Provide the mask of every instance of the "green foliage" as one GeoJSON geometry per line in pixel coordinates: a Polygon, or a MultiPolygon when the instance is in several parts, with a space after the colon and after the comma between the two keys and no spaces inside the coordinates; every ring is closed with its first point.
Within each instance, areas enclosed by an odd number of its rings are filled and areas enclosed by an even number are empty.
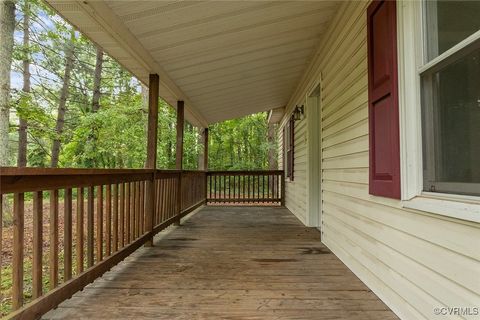
{"type": "MultiPolygon", "coordinates": [[[[96,46],[77,32],[73,38],[74,50],[74,63],[66,108],[64,131],[59,137],[55,130],[60,92],[62,87],[65,64],[65,48],[72,40],[73,29],[40,0],[20,0],[17,9],[17,29],[15,39],[14,73],[21,79],[24,58],[29,57],[31,65],[31,93],[22,92],[20,80],[12,92],[13,109],[11,137],[11,165],[15,163],[18,121],[20,117],[28,121],[28,135],[27,158],[28,166],[49,166],[53,139],[61,140],[59,167],[112,168],[140,168],[144,166],[146,155],[147,110],[146,93],[140,82],[114,60],[105,54],[101,79],[100,109],[95,113],[92,109],[93,88],[96,57],[96,46]],[[30,46],[24,47],[23,42],[23,15],[27,8],[30,15],[30,46]]],[[[261,113],[242,118],[215,124],[210,127],[209,160],[209,169],[264,169],[268,167],[267,150],[276,147],[268,145],[266,114],[261,113]]],[[[175,169],[176,125],[176,111],[161,100],[158,114],[157,168],[175,169]]],[[[184,169],[196,169],[203,147],[199,142],[199,130],[186,122],[184,136],[184,169]]]]}
{"type": "Polygon", "coordinates": [[[275,147],[269,145],[267,139],[267,128],[266,113],[259,113],[239,119],[230,120],[212,125],[209,132],[210,139],[209,148],[209,168],[215,170],[235,170],[264,169],[268,169],[268,158],[267,154],[269,147],[275,147]]]}

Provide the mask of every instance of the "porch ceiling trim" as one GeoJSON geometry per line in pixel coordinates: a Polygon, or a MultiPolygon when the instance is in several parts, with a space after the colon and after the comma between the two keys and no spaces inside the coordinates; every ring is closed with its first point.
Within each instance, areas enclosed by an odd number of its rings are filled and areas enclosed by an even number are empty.
{"type": "Polygon", "coordinates": [[[204,127],[217,122],[286,106],[298,83],[312,59],[319,43],[338,7],[338,1],[263,1],[259,2],[237,1],[199,1],[187,2],[165,1],[55,0],[46,0],[51,7],[146,85],[149,73],[157,73],[160,77],[160,96],[175,109],[177,100],[185,101],[185,118],[195,126],[204,127]]]}

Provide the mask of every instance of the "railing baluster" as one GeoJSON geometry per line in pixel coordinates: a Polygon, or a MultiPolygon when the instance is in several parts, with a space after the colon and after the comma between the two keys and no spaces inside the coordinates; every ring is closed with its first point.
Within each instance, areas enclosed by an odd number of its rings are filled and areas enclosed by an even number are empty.
{"type": "Polygon", "coordinates": [[[42,277],[43,239],[43,191],[33,192],[33,257],[32,266],[33,270],[32,277],[32,296],[34,299],[40,297],[42,294],[42,284],[43,286],[42,277]]]}
{"type": "Polygon", "coordinates": [[[130,239],[129,242],[132,242],[135,238],[135,216],[136,212],[135,203],[136,190],[135,186],[135,182],[131,182],[130,185],[130,214],[129,219],[130,217],[129,224],[130,228],[129,229],[129,235],[130,239]]]}
{"type": "Polygon", "coordinates": [[[125,244],[129,244],[131,240],[130,233],[130,217],[131,213],[130,204],[130,198],[131,198],[130,194],[131,192],[130,183],[126,183],[125,186],[125,201],[126,199],[125,208],[125,239],[125,244]]]}
{"type": "Polygon", "coordinates": [[[103,187],[104,186],[101,185],[97,186],[97,214],[96,219],[97,217],[96,224],[97,229],[96,236],[96,262],[100,262],[103,258],[103,187]]]}
{"type": "Polygon", "coordinates": [[[125,201],[126,197],[125,190],[125,183],[121,183],[120,186],[120,207],[119,228],[119,232],[120,248],[123,248],[125,244],[125,209],[126,205],[125,201]]]}
{"type": "Polygon", "coordinates": [[[135,185],[135,191],[136,189],[135,196],[135,229],[134,227],[135,240],[140,234],[140,182],[136,182],[135,185]]]}
{"type": "Polygon", "coordinates": [[[118,227],[119,229],[118,220],[118,207],[119,203],[118,190],[118,184],[114,184],[113,187],[113,234],[112,236],[113,252],[116,252],[118,249],[118,227]]]}
{"type": "Polygon", "coordinates": [[[142,181],[140,184],[140,233],[141,235],[144,234],[146,229],[145,224],[145,181],[142,181]]]}
{"type": "Polygon", "coordinates": [[[209,194],[208,198],[210,198],[211,200],[212,196],[212,177],[210,174],[209,179],[209,194]]]}
{"type": "Polygon", "coordinates": [[[157,193],[157,205],[156,224],[155,226],[159,224],[163,219],[164,211],[164,207],[163,207],[165,203],[162,195],[163,189],[164,179],[158,179],[157,182],[156,195],[157,193]]]}
{"type": "Polygon", "coordinates": [[[164,221],[166,219],[167,215],[167,200],[165,196],[166,192],[167,184],[168,180],[167,179],[163,179],[160,181],[161,191],[159,195],[159,199],[161,208],[161,216],[160,214],[158,223],[160,223],[164,221]]]}
{"type": "Polygon", "coordinates": [[[160,223],[166,220],[167,216],[167,199],[166,194],[167,196],[167,191],[168,179],[162,179],[160,183],[161,189],[161,191],[159,195],[159,199],[161,207],[161,214],[159,222],[160,223]]]}
{"type": "Polygon", "coordinates": [[[76,273],[79,274],[83,272],[84,262],[84,188],[79,187],[81,188],[77,188],[77,195],[76,228],[76,273]]]}
{"type": "Polygon", "coordinates": [[[50,290],[54,289],[58,284],[58,190],[51,190],[50,193],[50,214],[49,239],[50,243],[49,262],[49,280],[50,290]]]}
{"type": "Polygon", "coordinates": [[[88,189],[87,212],[87,267],[93,266],[94,260],[94,203],[94,187],[90,186],[88,189]]]}
{"type": "Polygon", "coordinates": [[[64,196],[64,281],[70,280],[72,276],[72,215],[72,188],[66,188],[64,196]]]}
{"type": "Polygon", "coordinates": [[[12,273],[12,306],[15,311],[23,305],[23,288],[24,258],[24,193],[15,193],[14,198],[13,235],[13,250],[12,273]]]}
{"type": "Polygon", "coordinates": [[[108,256],[111,254],[111,232],[112,234],[111,225],[111,203],[112,199],[111,194],[111,185],[107,184],[105,188],[106,188],[106,192],[105,213],[105,223],[106,227],[105,234],[106,241],[105,248],[105,255],[108,256]]]}
{"type": "Polygon", "coordinates": [[[250,174],[248,174],[247,177],[247,189],[248,187],[247,194],[248,201],[250,204],[250,174]]]}
{"type": "Polygon", "coordinates": [[[242,175],[243,188],[242,195],[243,200],[245,203],[245,197],[246,199],[245,194],[245,180],[246,176],[244,175],[242,175]]]}

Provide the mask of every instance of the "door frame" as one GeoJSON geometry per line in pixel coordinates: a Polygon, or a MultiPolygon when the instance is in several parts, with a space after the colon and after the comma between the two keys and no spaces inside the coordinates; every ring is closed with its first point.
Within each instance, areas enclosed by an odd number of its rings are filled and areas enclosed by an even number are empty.
{"type": "Polygon", "coordinates": [[[318,79],[307,93],[305,99],[306,104],[307,132],[307,152],[308,156],[307,165],[307,204],[306,225],[310,227],[315,227],[322,231],[322,169],[321,164],[322,160],[321,117],[321,90],[320,79],[318,79]]]}

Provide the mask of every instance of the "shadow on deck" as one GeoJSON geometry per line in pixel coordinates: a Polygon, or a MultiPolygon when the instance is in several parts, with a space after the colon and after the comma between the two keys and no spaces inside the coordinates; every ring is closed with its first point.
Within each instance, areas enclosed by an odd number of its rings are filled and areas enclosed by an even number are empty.
{"type": "Polygon", "coordinates": [[[159,234],[155,239],[155,248],[141,248],[109,272],[44,316],[45,319],[77,319],[82,318],[121,319],[373,319],[384,320],[397,318],[379,298],[368,289],[346,266],[320,242],[320,234],[316,229],[304,227],[286,208],[260,207],[205,207],[182,222],[182,227],[173,227],[159,234]]]}

